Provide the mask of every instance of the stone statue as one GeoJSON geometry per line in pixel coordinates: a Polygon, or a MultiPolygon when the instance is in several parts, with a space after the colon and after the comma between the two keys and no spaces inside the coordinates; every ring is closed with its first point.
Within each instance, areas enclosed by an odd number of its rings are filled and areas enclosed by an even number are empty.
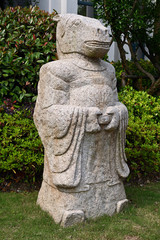
{"type": "Polygon", "coordinates": [[[44,147],[44,165],[43,182],[38,197],[38,204],[53,217],[56,223],[60,223],[63,226],[68,226],[82,221],[86,218],[94,218],[105,214],[110,215],[120,211],[127,201],[123,185],[123,179],[127,177],[130,172],[126,163],[125,149],[125,133],[128,119],[128,115],[126,107],[118,101],[114,66],[100,59],[102,59],[109,49],[110,41],[108,30],[97,20],[73,14],[66,14],[64,15],[58,15],[53,19],[57,21],[57,51],[59,60],[43,65],[40,71],[40,79],[38,87],[38,95],[34,115],[34,120],[44,147]]]}

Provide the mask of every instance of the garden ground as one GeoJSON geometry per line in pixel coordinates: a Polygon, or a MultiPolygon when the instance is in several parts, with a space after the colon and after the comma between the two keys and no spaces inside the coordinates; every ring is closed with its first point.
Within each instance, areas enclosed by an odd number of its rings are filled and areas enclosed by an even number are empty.
{"type": "Polygon", "coordinates": [[[26,192],[19,188],[19,193],[15,192],[0,192],[0,235],[2,240],[15,240],[19,239],[32,240],[51,240],[49,239],[58,240],[65,240],[69,239],[78,240],[148,240],[160,240],[160,182],[156,183],[151,183],[139,186],[134,186],[132,185],[126,186],[126,190],[127,196],[130,201],[129,206],[121,213],[111,217],[105,216],[92,220],[88,220],[84,223],[79,225],[67,228],[63,228],[55,224],[51,217],[40,209],[36,204],[36,202],[38,191],[26,192]]]}

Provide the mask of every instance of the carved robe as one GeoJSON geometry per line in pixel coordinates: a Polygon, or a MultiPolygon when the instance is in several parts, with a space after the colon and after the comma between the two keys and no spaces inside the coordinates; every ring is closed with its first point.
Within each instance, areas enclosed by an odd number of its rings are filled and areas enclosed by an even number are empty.
{"type": "Polygon", "coordinates": [[[91,184],[97,184],[101,182],[108,182],[108,185],[114,185],[118,183],[120,178],[125,178],[129,173],[124,150],[125,140],[125,133],[127,125],[128,114],[125,106],[118,102],[116,87],[116,81],[114,71],[111,65],[102,61],[100,62],[99,66],[93,65],[87,67],[83,60],[77,62],[71,59],[67,60],[61,60],[44,65],[41,69],[39,87],[39,93],[35,110],[34,119],[45,149],[45,164],[50,174],[50,179],[47,179],[44,171],[44,180],[53,186],[63,189],[72,189],[76,187],[77,191],[88,190],[91,184]],[[106,112],[108,107],[116,109],[118,116],[119,123],[117,128],[111,131],[107,131],[106,125],[99,125],[98,118],[106,112]],[[65,71],[61,72],[61,65],[66,65],[65,71]]]}

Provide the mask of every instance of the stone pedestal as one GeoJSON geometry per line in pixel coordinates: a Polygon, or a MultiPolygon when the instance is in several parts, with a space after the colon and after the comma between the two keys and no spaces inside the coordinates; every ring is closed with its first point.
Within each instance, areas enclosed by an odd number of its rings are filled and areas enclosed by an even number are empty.
{"type": "Polygon", "coordinates": [[[60,224],[65,227],[76,224],[76,223],[84,221],[87,218],[94,218],[99,216],[103,216],[105,214],[110,216],[120,211],[124,204],[128,202],[125,193],[124,188],[122,183],[119,183],[113,186],[110,186],[106,183],[102,183],[91,185],[89,190],[86,191],[84,190],[80,192],[75,192],[75,190],[70,189],[68,192],[63,189],[58,189],[54,188],[49,185],[44,181],[43,182],[39,193],[37,202],[43,210],[48,212],[52,216],[56,223],[60,224]]]}

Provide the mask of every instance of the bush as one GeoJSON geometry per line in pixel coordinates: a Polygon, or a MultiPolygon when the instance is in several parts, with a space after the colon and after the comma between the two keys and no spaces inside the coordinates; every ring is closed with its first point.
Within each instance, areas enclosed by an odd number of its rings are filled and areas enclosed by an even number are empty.
{"type": "Polygon", "coordinates": [[[35,101],[37,93],[37,84],[39,76],[39,70],[41,65],[49,61],[55,60],[55,45],[56,37],[55,33],[56,25],[53,21],[53,17],[55,13],[50,14],[46,12],[41,10],[37,7],[24,8],[18,7],[13,8],[11,7],[2,11],[0,8],[0,99],[5,98],[3,97],[11,98],[20,102],[25,101],[35,101]]]}
{"type": "Polygon", "coordinates": [[[126,87],[120,92],[119,97],[120,101],[124,103],[128,109],[129,113],[129,121],[128,128],[126,134],[127,134],[126,147],[126,153],[131,173],[130,177],[131,179],[151,178],[158,176],[160,169],[160,98],[156,98],[147,94],[146,92],[140,91],[139,92],[135,90],[131,87],[126,87]]]}
{"type": "MultiPolygon", "coordinates": [[[[29,105],[27,110],[26,107],[19,107],[16,102],[12,103],[10,100],[6,100],[0,108],[0,140],[1,144],[0,149],[0,168],[1,182],[3,178],[14,179],[18,181],[24,180],[29,182],[33,182],[38,179],[39,176],[42,176],[43,166],[43,147],[32,119],[33,106],[29,105]]],[[[127,106],[129,113],[129,122],[127,132],[126,149],[126,153],[131,173],[128,180],[135,180],[136,182],[142,179],[154,179],[159,176],[160,166],[160,98],[156,99],[155,97],[149,95],[145,92],[139,92],[130,87],[126,87],[119,94],[119,100],[127,106]]]]}
{"type": "MultiPolygon", "coordinates": [[[[133,61],[128,61],[128,64],[129,68],[133,73],[133,75],[139,77],[136,79],[126,78],[125,81],[126,85],[131,86],[135,89],[138,90],[144,90],[144,91],[148,89],[151,85],[151,80],[148,78],[146,78],[145,74],[138,70],[133,61]]],[[[121,61],[117,61],[119,62],[113,62],[112,64],[114,65],[116,72],[117,81],[118,89],[119,91],[122,87],[122,74],[125,73],[125,70],[123,66],[121,61]]],[[[141,65],[145,70],[149,72],[154,76],[158,76],[158,74],[156,70],[153,66],[150,61],[144,60],[142,59],[139,61],[141,65]]]]}
{"type": "Polygon", "coordinates": [[[10,105],[8,104],[5,109],[1,105],[0,112],[0,169],[0,173],[1,177],[0,181],[3,182],[4,178],[9,180],[22,181],[35,182],[40,174],[42,177],[43,163],[43,147],[37,131],[35,127],[32,119],[32,115],[29,110],[24,109],[20,111],[14,110],[15,108],[14,104],[10,105]],[[8,113],[5,112],[7,107],[8,113]]]}

